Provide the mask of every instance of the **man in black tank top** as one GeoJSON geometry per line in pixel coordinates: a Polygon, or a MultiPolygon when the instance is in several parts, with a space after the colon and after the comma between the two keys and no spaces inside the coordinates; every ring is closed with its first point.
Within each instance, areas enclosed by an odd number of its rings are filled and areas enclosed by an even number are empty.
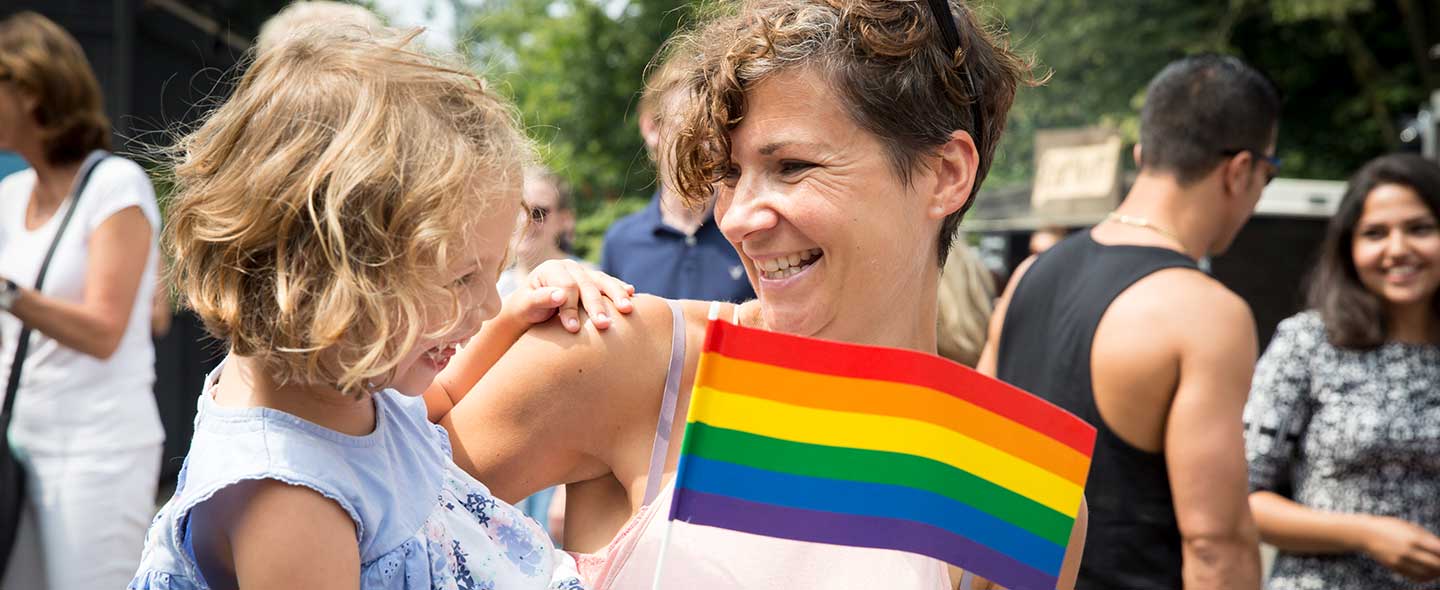
{"type": "Polygon", "coordinates": [[[1090,526],[1076,589],[1255,589],[1259,587],[1258,533],[1250,515],[1241,417],[1257,352],[1254,321],[1244,301],[1198,269],[1197,259],[1226,250],[1276,171],[1274,149],[1279,109],[1278,91],[1260,74],[1235,58],[1201,55],[1169,64],[1149,85],[1141,122],[1141,142],[1134,150],[1141,173],[1118,211],[1091,230],[1077,233],[1020,266],[995,311],[979,369],[1045,398],[1093,424],[1099,431],[1086,491],[1090,526]]]}

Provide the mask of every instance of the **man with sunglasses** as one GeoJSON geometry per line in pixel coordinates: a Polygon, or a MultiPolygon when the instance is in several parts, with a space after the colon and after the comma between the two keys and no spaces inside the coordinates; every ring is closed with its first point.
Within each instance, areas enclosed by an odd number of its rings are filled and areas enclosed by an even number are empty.
{"type": "Polygon", "coordinates": [[[1133,152],[1141,171],[1120,207],[1091,231],[1079,232],[1021,265],[994,313],[980,369],[1048,399],[1096,426],[1099,432],[1086,491],[1092,522],[1076,589],[1259,589],[1258,533],[1248,507],[1248,484],[1241,417],[1257,352],[1254,321],[1247,303],[1198,268],[1199,259],[1225,251],[1252,213],[1264,187],[1278,171],[1275,146],[1280,106],[1278,90],[1262,75],[1236,58],[1208,55],[1182,59],[1167,66],[1149,84],[1141,117],[1141,140],[1133,152]]]}

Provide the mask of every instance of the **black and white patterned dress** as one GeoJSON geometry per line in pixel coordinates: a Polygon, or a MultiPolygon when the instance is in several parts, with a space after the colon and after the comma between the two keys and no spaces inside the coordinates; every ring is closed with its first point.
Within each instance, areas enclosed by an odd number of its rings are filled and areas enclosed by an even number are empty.
{"type": "MultiPolygon", "coordinates": [[[[1329,343],[1319,314],[1310,310],[1283,321],[1257,367],[1250,398],[1244,414],[1251,489],[1274,492],[1311,508],[1333,512],[1356,513],[1398,517],[1440,534],[1440,346],[1388,343],[1370,351],[1338,348],[1329,343]]],[[[1266,588],[1272,590],[1366,589],[1440,589],[1440,582],[1420,585],[1401,577],[1364,554],[1303,555],[1279,552],[1266,588]]]]}

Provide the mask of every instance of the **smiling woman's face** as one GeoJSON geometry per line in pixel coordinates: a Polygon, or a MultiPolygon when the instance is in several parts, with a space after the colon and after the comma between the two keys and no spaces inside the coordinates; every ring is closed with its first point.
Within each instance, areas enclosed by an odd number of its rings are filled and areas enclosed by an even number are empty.
{"type": "Polygon", "coordinates": [[[1412,305],[1429,305],[1440,288],[1440,228],[1435,215],[1412,187],[1387,182],[1376,186],[1366,197],[1361,215],[1356,223],[1352,244],[1352,253],[1357,273],[1362,284],[1392,307],[1412,305]]]}
{"type": "Polygon", "coordinates": [[[731,171],[717,195],[716,216],[722,231],[736,247],[759,296],[765,327],[777,331],[853,342],[908,346],[883,335],[894,323],[912,323],[935,304],[937,240],[941,220],[921,188],[935,185],[935,176],[924,166],[916,167],[909,187],[897,176],[880,140],[855,124],[823,78],[812,71],[802,70],[771,75],[746,92],[744,119],[731,133],[731,171]]]}

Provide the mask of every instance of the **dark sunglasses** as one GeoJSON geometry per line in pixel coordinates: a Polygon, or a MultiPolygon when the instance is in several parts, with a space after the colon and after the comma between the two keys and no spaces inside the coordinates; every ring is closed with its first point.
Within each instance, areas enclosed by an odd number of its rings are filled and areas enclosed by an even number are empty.
{"type": "Polygon", "coordinates": [[[1282,166],[1282,159],[1275,155],[1265,155],[1253,149],[1229,149],[1221,152],[1221,154],[1227,157],[1232,157],[1247,152],[1251,153],[1257,162],[1262,161],[1267,163],[1271,166],[1267,172],[1266,184],[1268,184],[1276,178],[1282,166]]]}

